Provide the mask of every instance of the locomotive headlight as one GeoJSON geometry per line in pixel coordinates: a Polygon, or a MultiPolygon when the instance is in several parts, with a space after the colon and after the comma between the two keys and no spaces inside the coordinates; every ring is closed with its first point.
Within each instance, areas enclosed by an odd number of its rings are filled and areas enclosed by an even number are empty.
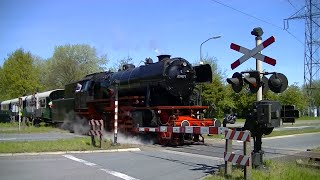
{"type": "Polygon", "coordinates": [[[188,66],[187,65],[187,62],[183,62],[182,65],[184,67],[188,66]]]}
{"type": "Polygon", "coordinates": [[[157,114],[161,114],[161,110],[156,111],[159,113],[157,114]]]}

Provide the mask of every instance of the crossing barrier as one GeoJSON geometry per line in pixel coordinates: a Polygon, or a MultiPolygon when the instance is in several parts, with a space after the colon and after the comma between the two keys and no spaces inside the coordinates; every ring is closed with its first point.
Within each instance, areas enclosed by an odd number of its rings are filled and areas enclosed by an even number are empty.
{"type": "Polygon", "coordinates": [[[250,131],[240,131],[230,130],[230,129],[225,131],[225,136],[226,142],[224,155],[225,165],[225,174],[227,175],[231,175],[232,171],[232,163],[244,166],[244,175],[245,179],[252,179],[252,175],[251,172],[252,168],[251,161],[251,151],[250,140],[251,136],[250,135],[250,131]],[[232,151],[232,140],[243,141],[243,154],[237,154],[233,152],[232,151]]]}
{"type": "Polygon", "coordinates": [[[101,149],[102,144],[103,130],[104,132],[103,120],[93,120],[93,119],[89,121],[89,125],[91,126],[91,131],[90,129],[89,134],[91,137],[91,142],[93,146],[96,146],[95,136],[98,136],[100,140],[99,142],[99,146],[101,149]]]}

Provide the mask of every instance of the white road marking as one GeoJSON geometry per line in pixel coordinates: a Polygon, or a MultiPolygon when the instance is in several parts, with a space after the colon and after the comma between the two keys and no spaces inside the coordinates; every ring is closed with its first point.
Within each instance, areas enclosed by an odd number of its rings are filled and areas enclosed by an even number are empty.
{"type": "Polygon", "coordinates": [[[137,179],[122,173],[106,169],[99,169],[107,173],[120,178],[126,180],[139,180],[137,179]]]}
{"type": "Polygon", "coordinates": [[[83,163],[86,165],[91,166],[96,166],[96,164],[83,160],[75,157],[71,155],[62,155],[67,158],[78,162],[83,163]]]}
{"type": "MultiPolygon", "coordinates": [[[[106,172],[106,173],[120,178],[126,180],[140,180],[138,179],[137,179],[122,173],[110,170],[109,169],[99,168],[102,171],[106,172]]],[[[71,155],[62,155],[67,158],[84,164],[92,167],[98,167],[98,165],[94,163],[89,162],[82,159],[77,158],[71,155]]]]}

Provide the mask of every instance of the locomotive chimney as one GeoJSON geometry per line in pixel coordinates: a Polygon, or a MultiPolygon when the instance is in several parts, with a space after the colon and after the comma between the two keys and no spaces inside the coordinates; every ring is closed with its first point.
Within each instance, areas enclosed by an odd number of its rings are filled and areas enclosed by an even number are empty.
{"type": "Polygon", "coordinates": [[[158,56],[158,60],[159,62],[167,59],[170,59],[171,55],[158,55],[157,58],[158,56]]]}

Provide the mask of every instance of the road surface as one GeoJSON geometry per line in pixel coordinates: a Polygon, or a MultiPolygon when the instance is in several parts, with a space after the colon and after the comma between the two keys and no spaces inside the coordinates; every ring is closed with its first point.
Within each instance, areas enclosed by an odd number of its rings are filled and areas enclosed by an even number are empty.
{"type": "Polygon", "coordinates": [[[66,139],[78,137],[81,137],[81,135],[74,134],[70,133],[54,132],[50,132],[46,133],[30,133],[20,134],[2,133],[0,135],[0,142],[7,141],[46,141],[51,140],[66,139]]]}
{"type": "MultiPolygon", "coordinates": [[[[1,179],[11,180],[16,179],[36,180],[45,179],[51,180],[58,179],[74,180],[89,179],[123,179],[127,180],[142,179],[150,179],[157,180],[164,179],[193,180],[200,179],[210,173],[217,171],[219,166],[223,164],[224,140],[210,140],[204,145],[189,145],[181,147],[164,147],[157,145],[144,145],[140,147],[141,151],[135,152],[92,153],[84,154],[70,154],[27,156],[25,155],[0,157],[0,169],[1,179]]],[[[266,151],[265,158],[273,158],[307,150],[306,149],[320,146],[320,133],[313,133],[303,135],[287,136],[279,138],[267,138],[263,139],[263,149],[266,151]]],[[[234,151],[242,150],[241,143],[235,141],[234,146],[234,151]]]]}

